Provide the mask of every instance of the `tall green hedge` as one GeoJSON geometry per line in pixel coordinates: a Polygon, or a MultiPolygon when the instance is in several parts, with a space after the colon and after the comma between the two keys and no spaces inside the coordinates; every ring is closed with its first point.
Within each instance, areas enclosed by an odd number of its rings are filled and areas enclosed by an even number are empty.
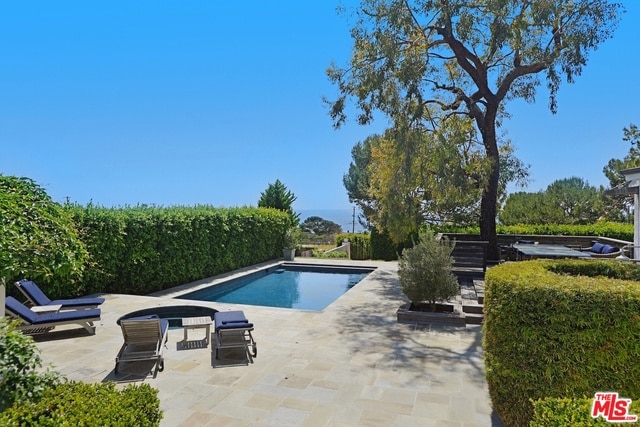
{"type": "Polygon", "coordinates": [[[47,293],[53,298],[78,296],[82,294],[80,284],[87,255],[87,250],[80,239],[72,219],[62,206],[51,199],[43,188],[30,179],[0,175],[0,282],[6,282],[8,293],[14,290],[13,283],[23,278],[34,280],[47,288],[47,293]]]}
{"type": "Polygon", "coordinates": [[[532,399],[592,396],[598,391],[615,391],[633,400],[640,399],[640,291],[640,282],[610,277],[636,277],[638,267],[633,264],[622,264],[617,261],[528,261],[502,264],[488,270],[486,274],[485,301],[484,340],[486,375],[494,408],[507,426],[528,426],[533,414],[532,399]]]}
{"type": "Polygon", "coordinates": [[[413,246],[413,242],[417,240],[417,234],[407,237],[405,241],[397,244],[393,242],[386,232],[380,232],[374,228],[371,233],[371,243],[372,259],[379,259],[387,261],[397,260],[400,253],[401,254],[404,248],[408,248],[413,246]]]}
{"type": "Polygon", "coordinates": [[[337,246],[340,246],[344,240],[348,240],[350,243],[351,260],[367,260],[372,258],[371,253],[371,249],[370,234],[366,233],[342,233],[337,235],[336,234],[335,242],[337,246]]]}
{"type": "Polygon", "coordinates": [[[345,238],[351,242],[351,259],[360,260],[372,259],[389,261],[398,259],[398,254],[400,254],[405,247],[410,247],[413,245],[408,243],[395,244],[386,233],[377,231],[374,227],[371,233],[342,233],[337,235],[335,239],[336,245],[340,245],[345,238]]]}
{"type": "Polygon", "coordinates": [[[283,239],[289,217],[279,210],[262,208],[215,208],[208,206],[184,207],[150,207],[146,206],[115,208],[69,205],[69,210],[78,226],[81,238],[85,243],[91,256],[91,264],[83,277],[87,293],[101,292],[145,294],[282,256],[283,239]]]}

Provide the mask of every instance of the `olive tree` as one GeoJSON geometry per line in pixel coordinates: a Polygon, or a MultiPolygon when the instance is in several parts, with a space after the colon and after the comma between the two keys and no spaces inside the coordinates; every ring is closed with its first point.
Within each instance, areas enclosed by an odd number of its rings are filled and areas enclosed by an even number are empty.
{"type": "Polygon", "coordinates": [[[350,63],[345,68],[333,64],[328,70],[328,76],[337,85],[339,92],[337,99],[329,101],[331,118],[337,128],[346,121],[347,99],[355,99],[358,110],[358,123],[365,124],[371,122],[377,112],[381,112],[397,125],[419,123],[426,128],[437,128],[452,115],[469,116],[474,122],[490,165],[482,190],[479,222],[482,239],[489,241],[488,254],[490,259],[499,259],[496,232],[496,219],[501,168],[497,128],[507,116],[505,105],[509,100],[519,98],[532,103],[543,76],[549,90],[549,107],[554,114],[557,109],[556,97],[563,78],[570,84],[581,74],[591,52],[612,35],[623,9],[621,4],[602,0],[362,0],[351,32],[354,44],[350,63]]]}
{"type": "Polygon", "coordinates": [[[435,311],[437,302],[446,301],[458,293],[459,285],[456,277],[452,272],[452,266],[453,260],[451,254],[454,247],[454,243],[445,238],[438,241],[431,230],[427,230],[420,233],[418,242],[411,248],[404,249],[400,258],[398,272],[403,293],[415,304],[425,301],[431,305],[431,310],[435,311]]]}

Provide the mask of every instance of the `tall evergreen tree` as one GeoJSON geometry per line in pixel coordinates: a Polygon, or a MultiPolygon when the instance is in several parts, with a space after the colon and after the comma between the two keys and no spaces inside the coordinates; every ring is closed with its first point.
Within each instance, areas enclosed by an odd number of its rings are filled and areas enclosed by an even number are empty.
{"type": "Polygon", "coordinates": [[[287,212],[290,216],[292,226],[298,226],[299,222],[300,214],[294,212],[292,206],[293,202],[298,198],[278,179],[273,183],[269,184],[266,190],[260,194],[261,196],[258,202],[258,207],[266,207],[273,208],[287,212]]]}

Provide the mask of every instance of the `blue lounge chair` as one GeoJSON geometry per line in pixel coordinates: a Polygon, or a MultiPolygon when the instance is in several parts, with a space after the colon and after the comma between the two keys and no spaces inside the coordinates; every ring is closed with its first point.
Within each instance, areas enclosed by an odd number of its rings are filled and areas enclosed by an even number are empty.
{"type": "Polygon", "coordinates": [[[124,362],[147,361],[156,361],[153,376],[155,378],[158,371],[164,371],[163,347],[165,347],[168,337],[169,322],[165,319],[161,319],[155,315],[118,320],[123,334],[124,342],[115,360],[115,374],[118,374],[120,364],[124,362]]]}
{"type": "Polygon", "coordinates": [[[95,308],[105,302],[104,298],[92,297],[86,298],[66,299],[52,300],[46,296],[38,286],[34,282],[24,279],[14,283],[18,288],[34,306],[60,305],[61,306],[60,310],[78,309],[95,308]]]}
{"type": "Polygon", "coordinates": [[[41,333],[48,332],[56,326],[72,324],[77,324],[85,328],[91,334],[95,334],[95,327],[93,322],[100,320],[101,313],[99,308],[92,309],[57,312],[38,314],[11,296],[7,296],[5,300],[5,309],[8,315],[14,318],[22,320],[22,324],[18,328],[23,331],[29,333],[41,333]]]}
{"type": "Polygon", "coordinates": [[[242,311],[228,311],[224,312],[216,312],[214,316],[215,330],[215,358],[219,359],[219,349],[230,348],[242,349],[246,352],[249,361],[253,362],[253,358],[257,357],[257,345],[252,335],[253,328],[253,324],[249,322],[242,311]],[[248,349],[252,346],[252,352],[248,349]]]}

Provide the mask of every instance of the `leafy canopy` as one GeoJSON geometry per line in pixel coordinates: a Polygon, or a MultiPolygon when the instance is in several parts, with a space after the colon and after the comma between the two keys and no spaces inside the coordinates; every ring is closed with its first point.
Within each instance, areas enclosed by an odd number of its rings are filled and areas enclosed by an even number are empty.
{"type": "Polygon", "coordinates": [[[505,100],[520,98],[533,103],[540,82],[537,74],[544,72],[549,90],[549,106],[554,113],[557,109],[556,97],[563,75],[569,84],[581,73],[591,51],[612,36],[620,16],[622,5],[604,0],[560,0],[556,1],[504,0],[362,0],[357,15],[358,19],[351,32],[354,43],[354,50],[349,67],[343,68],[333,65],[326,71],[331,80],[338,85],[341,95],[331,103],[331,116],[338,127],[346,120],[345,108],[347,97],[355,97],[360,111],[358,121],[363,124],[372,121],[376,109],[393,119],[412,119],[420,121],[433,119],[427,106],[436,106],[445,111],[462,112],[476,119],[505,100]]]}
{"type": "MultiPolygon", "coordinates": [[[[386,131],[384,135],[371,137],[356,145],[352,151],[353,160],[343,181],[351,200],[360,206],[368,221],[387,231],[395,242],[401,242],[409,235],[416,233],[423,224],[455,223],[459,225],[469,225],[477,222],[480,214],[479,202],[489,167],[487,159],[482,152],[481,144],[470,120],[453,116],[444,127],[432,132],[422,132],[412,128],[402,132],[395,129],[386,131]]],[[[513,154],[512,148],[507,142],[500,146],[501,165],[505,172],[501,174],[500,193],[502,198],[506,193],[506,186],[509,181],[524,182],[529,170],[513,154]]]]}
{"type": "Polygon", "coordinates": [[[555,181],[547,187],[545,191],[534,193],[519,192],[510,194],[500,215],[500,222],[505,225],[528,224],[593,224],[604,215],[604,208],[602,200],[602,191],[590,185],[583,179],[576,177],[572,177],[555,181]]]}
{"type": "Polygon", "coordinates": [[[318,216],[312,216],[307,218],[300,224],[300,228],[305,231],[318,235],[336,234],[342,232],[341,226],[329,220],[327,220],[318,216]]]}

